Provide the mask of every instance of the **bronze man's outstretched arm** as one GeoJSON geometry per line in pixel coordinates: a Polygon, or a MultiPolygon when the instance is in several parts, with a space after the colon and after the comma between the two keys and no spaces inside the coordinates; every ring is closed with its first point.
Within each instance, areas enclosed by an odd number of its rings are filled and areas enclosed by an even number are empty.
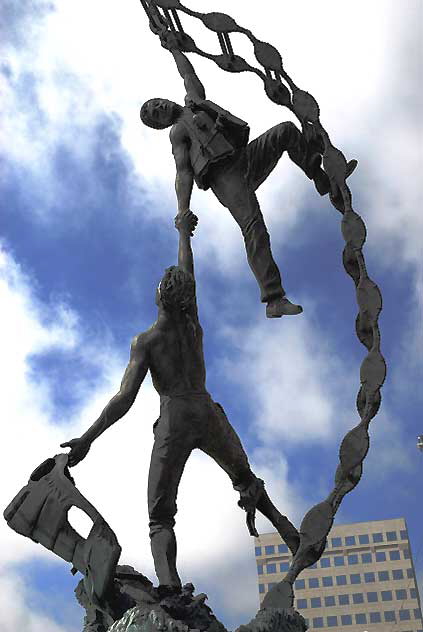
{"type": "Polygon", "coordinates": [[[87,454],[93,441],[97,438],[108,428],[128,412],[135,400],[136,396],[148,370],[148,363],[147,354],[143,338],[143,333],[134,339],[131,346],[131,351],[130,360],[123,377],[119,392],[111,399],[98,418],[88,430],[80,437],[61,444],[61,447],[70,447],[69,460],[69,465],[73,466],[80,462],[87,454]]]}
{"type": "Polygon", "coordinates": [[[191,63],[186,56],[180,51],[176,49],[172,49],[171,51],[176,63],[179,73],[184,80],[185,89],[188,99],[189,99],[195,102],[199,100],[204,100],[206,97],[204,87],[197,75],[191,63]]]}
{"type": "Polygon", "coordinates": [[[194,268],[193,255],[191,245],[191,238],[198,222],[198,218],[191,211],[187,210],[180,214],[178,214],[175,219],[175,226],[179,232],[178,262],[178,266],[186,272],[188,272],[194,276],[194,268]]]}
{"type": "Polygon", "coordinates": [[[190,159],[190,154],[189,147],[185,131],[178,126],[174,126],[171,130],[170,135],[170,139],[172,146],[172,152],[174,157],[176,168],[175,188],[178,205],[178,214],[180,215],[189,210],[190,203],[194,180],[194,175],[190,159]]]}
{"type": "MultiPolygon", "coordinates": [[[[170,138],[177,171],[176,175],[175,186],[178,203],[178,215],[188,211],[194,182],[194,175],[190,159],[189,142],[185,131],[180,129],[178,126],[174,126],[170,133],[170,138]]],[[[186,92],[186,102],[191,101],[197,103],[205,99],[205,93],[204,86],[198,78],[192,65],[185,55],[176,48],[172,48],[171,51],[176,63],[179,72],[184,81],[186,92]]]]}

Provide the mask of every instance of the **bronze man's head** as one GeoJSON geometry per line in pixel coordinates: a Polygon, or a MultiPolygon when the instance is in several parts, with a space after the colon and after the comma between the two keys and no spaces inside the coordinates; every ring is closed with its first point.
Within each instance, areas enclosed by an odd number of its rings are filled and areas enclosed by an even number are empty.
{"type": "Polygon", "coordinates": [[[168,311],[185,311],[192,302],[195,296],[195,284],[194,277],[188,272],[177,266],[172,266],[166,269],[165,273],[157,289],[156,303],[160,303],[163,308],[168,311]]]}
{"type": "Polygon", "coordinates": [[[183,108],[171,100],[157,98],[153,98],[145,102],[142,106],[140,112],[140,118],[144,124],[154,129],[164,129],[174,124],[177,120],[183,108]]]}

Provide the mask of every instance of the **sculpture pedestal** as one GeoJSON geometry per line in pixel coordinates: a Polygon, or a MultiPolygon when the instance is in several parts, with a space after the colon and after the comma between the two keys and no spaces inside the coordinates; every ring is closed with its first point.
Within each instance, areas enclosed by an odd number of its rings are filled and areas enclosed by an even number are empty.
{"type": "Polygon", "coordinates": [[[240,626],[236,632],[306,632],[307,626],[303,617],[292,608],[266,608],[258,611],[255,617],[248,624],[240,626]]]}
{"type": "MultiPolygon", "coordinates": [[[[162,605],[156,605],[149,608],[138,606],[125,613],[123,617],[109,628],[107,632],[221,632],[227,632],[225,627],[210,613],[210,617],[200,615],[205,613],[198,612],[197,617],[192,617],[190,621],[172,617],[162,605]]],[[[236,632],[305,632],[307,628],[304,618],[292,609],[270,609],[268,610],[260,610],[251,622],[238,628],[236,632]]],[[[209,609],[203,604],[203,608],[209,609]]]]}
{"type": "MultiPolygon", "coordinates": [[[[206,604],[207,596],[203,593],[194,596],[194,586],[190,583],[185,585],[180,593],[162,598],[147,577],[128,566],[118,566],[113,584],[109,590],[106,610],[100,609],[93,604],[87,593],[84,580],[80,582],[76,590],[76,595],[79,602],[86,610],[83,632],[228,632],[225,627],[214,615],[210,607],[206,604]]],[[[304,618],[291,608],[268,608],[261,609],[249,623],[240,626],[236,632],[305,632],[307,628],[304,618]]]]}
{"type": "Polygon", "coordinates": [[[137,606],[126,613],[120,620],[115,622],[109,629],[108,632],[188,632],[191,630],[213,632],[228,632],[217,619],[206,621],[200,616],[198,620],[192,619],[189,623],[181,619],[176,619],[169,614],[160,604],[147,609],[141,606],[137,606]]]}

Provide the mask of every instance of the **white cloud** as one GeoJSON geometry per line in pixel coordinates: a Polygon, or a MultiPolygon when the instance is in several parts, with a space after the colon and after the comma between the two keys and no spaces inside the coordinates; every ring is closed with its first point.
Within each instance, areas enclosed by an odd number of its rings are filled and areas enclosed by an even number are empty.
{"type": "Polygon", "coordinates": [[[327,441],[346,429],[348,404],[344,394],[355,387],[356,379],[348,385],[345,361],[337,357],[330,341],[325,341],[324,336],[310,320],[305,320],[301,316],[294,319],[284,318],[281,327],[279,322],[260,320],[249,328],[223,329],[223,336],[235,346],[234,359],[226,359],[226,377],[237,385],[238,393],[250,403],[254,420],[254,428],[264,443],[285,440],[292,442],[302,442],[305,435],[309,441],[327,441]],[[341,392],[345,398],[341,404],[341,392]]]}
{"type": "Polygon", "coordinates": [[[65,627],[57,624],[48,617],[41,614],[28,606],[31,596],[31,592],[23,580],[16,574],[8,569],[7,574],[0,571],[0,600],[1,626],[2,632],[16,632],[19,630],[25,630],[25,632],[76,632],[75,628],[67,626],[65,627]]]}

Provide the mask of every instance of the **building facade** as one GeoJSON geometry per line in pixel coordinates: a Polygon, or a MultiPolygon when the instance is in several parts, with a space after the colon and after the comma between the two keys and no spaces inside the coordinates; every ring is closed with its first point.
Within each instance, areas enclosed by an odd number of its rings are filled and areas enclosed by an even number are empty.
{"type": "MultiPolygon", "coordinates": [[[[420,601],[406,524],[403,518],[391,520],[364,522],[333,526],[329,534],[326,549],[319,561],[301,573],[294,586],[295,598],[294,607],[305,617],[310,630],[358,632],[423,632],[423,627],[420,601]]],[[[255,545],[260,601],[272,586],[283,579],[290,565],[291,557],[288,549],[277,533],[267,533],[255,538],[255,545]]]]}

